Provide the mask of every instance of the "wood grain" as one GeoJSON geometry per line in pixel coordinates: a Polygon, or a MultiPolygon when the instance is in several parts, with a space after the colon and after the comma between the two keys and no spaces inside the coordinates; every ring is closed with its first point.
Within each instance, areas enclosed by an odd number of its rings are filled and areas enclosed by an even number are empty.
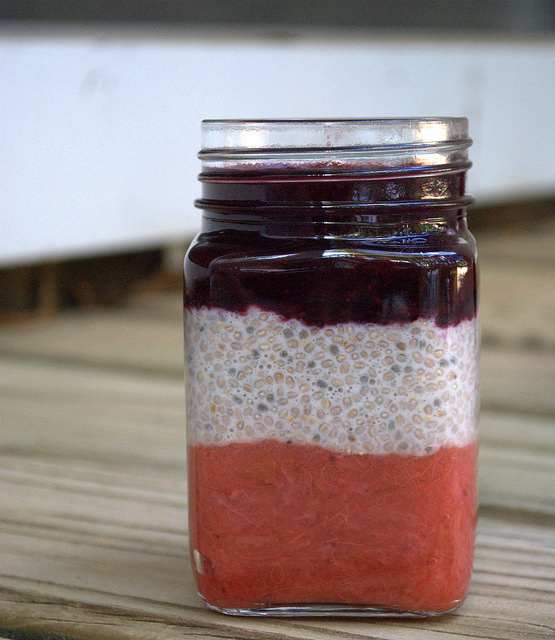
{"type": "Polygon", "coordinates": [[[449,618],[448,630],[441,630],[436,621],[371,623],[372,636],[368,636],[368,622],[332,623],[242,621],[236,636],[228,634],[240,623],[203,610],[196,597],[187,558],[185,458],[185,436],[182,420],[183,402],[181,382],[148,375],[108,371],[83,366],[63,367],[54,362],[33,362],[4,357],[0,482],[3,490],[0,496],[0,584],[7,590],[0,594],[0,619],[17,629],[24,623],[35,632],[56,630],[77,637],[142,637],[172,638],[178,633],[198,633],[197,624],[210,624],[205,637],[341,637],[340,630],[348,628],[352,637],[422,637],[425,629],[439,639],[456,633],[473,637],[549,637],[550,608],[555,605],[555,595],[548,579],[555,566],[552,532],[555,521],[555,476],[553,426],[547,419],[485,412],[482,417],[481,510],[475,572],[470,596],[461,613],[449,618]],[[519,620],[525,602],[534,604],[534,622],[519,620]],[[507,617],[502,623],[498,618],[501,605],[507,617]],[[472,631],[479,618],[481,633],[472,631]]]}
{"type": "MultiPolygon", "coordinates": [[[[504,244],[494,237],[484,242],[483,261],[482,321],[485,339],[481,370],[483,407],[480,429],[480,505],[475,568],[468,600],[455,614],[437,619],[419,620],[258,619],[226,617],[206,610],[197,598],[188,561],[186,510],[186,476],[181,311],[180,293],[135,295],[124,308],[66,314],[46,322],[36,321],[0,330],[0,640],[96,640],[204,638],[259,640],[366,638],[405,640],[472,638],[529,640],[555,637],[555,361],[553,271],[548,269],[552,245],[541,235],[536,255],[522,256],[517,242],[504,244]]],[[[525,246],[534,247],[530,230],[521,238],[525,246]]]]}

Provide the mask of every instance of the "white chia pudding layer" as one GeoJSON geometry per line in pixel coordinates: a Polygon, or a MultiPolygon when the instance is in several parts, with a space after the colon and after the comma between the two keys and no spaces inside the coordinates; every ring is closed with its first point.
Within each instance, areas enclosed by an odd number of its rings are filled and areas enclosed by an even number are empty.
{"type": "Polygon", "coordinates": [[[245,313],[205,308],[185,310],[187,414],[189,442],[193,444],[220,445],[251,442],[269,438],[288,443],[308,443],[347,453],[430,455],[442,447],[467,445],[476,439],[477,408],[478,327],[476,319],[463,321],[456,326],[441,329],[430,319],[391,325],[344,323],[322,327],[310,327],[295,319],[286,320],[276,314],[252,307],[245,313]]]}

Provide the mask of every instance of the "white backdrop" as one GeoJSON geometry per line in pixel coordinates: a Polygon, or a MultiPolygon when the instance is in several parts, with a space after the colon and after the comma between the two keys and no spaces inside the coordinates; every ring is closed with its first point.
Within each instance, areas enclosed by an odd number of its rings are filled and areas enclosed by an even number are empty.
{"type": "Polygon", "coordinates": [[[0,35],[0,266],[175,243],[191,235],[199,224],[199,213],[191,204],[200,191],[197,181],[200,120],[204,118],[467,116],[470,120],[472,169],[469,190],[483,204],[555,194],[555,47],[553,41],[508,41],[446,38],[442,39],[326,36],[271,39],[194,34],[186,31],[128,32],[106,28],[79,32],[3,31],[0,35]]]}

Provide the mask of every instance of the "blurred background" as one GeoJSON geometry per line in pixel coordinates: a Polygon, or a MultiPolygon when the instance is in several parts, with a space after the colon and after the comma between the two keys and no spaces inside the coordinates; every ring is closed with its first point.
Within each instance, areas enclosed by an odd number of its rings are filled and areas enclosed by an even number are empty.
{"type": "Polygon", "coordinates": [[[200,121],[205,118],[468,116],[472,139],[469,191],[477,200],[470,219],[473,230],[495,229],[504,235],[515,225],[543,224],[555,212],[555,3],[548,0],[399,0],[242,1],[216,0],[197,1],[173,0],[22,1],[4,0],[0,7],[0,314],[5,319],[51,314],[65,307],[120,303],[139,281],[162,287],[179,286],[183,251],[198,227],[200,215],[192,203],[199,194],[196,178],[199,169],[200,121]]]}

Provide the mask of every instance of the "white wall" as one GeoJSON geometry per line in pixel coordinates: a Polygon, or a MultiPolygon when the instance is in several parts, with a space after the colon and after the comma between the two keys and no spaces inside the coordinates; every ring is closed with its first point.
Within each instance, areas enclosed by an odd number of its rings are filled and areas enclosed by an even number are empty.
{"type": "Polygon", "coordinates": [[[79,32],[4,31],[0,35],[0,266],[178,242],[195,231],[200,217],[192,202],[201,192],[196,182],[201,118],[356,117],[442,115],[467,115],[474,140],[469,190],[483,204],[520,198],[533,198],[555,193],[555,48],[553,40],[533,42],[408,38],[403,39],[330,37],[271,40],[196,35],[183,31],[129,33],[108,29],[79,32]]]}

